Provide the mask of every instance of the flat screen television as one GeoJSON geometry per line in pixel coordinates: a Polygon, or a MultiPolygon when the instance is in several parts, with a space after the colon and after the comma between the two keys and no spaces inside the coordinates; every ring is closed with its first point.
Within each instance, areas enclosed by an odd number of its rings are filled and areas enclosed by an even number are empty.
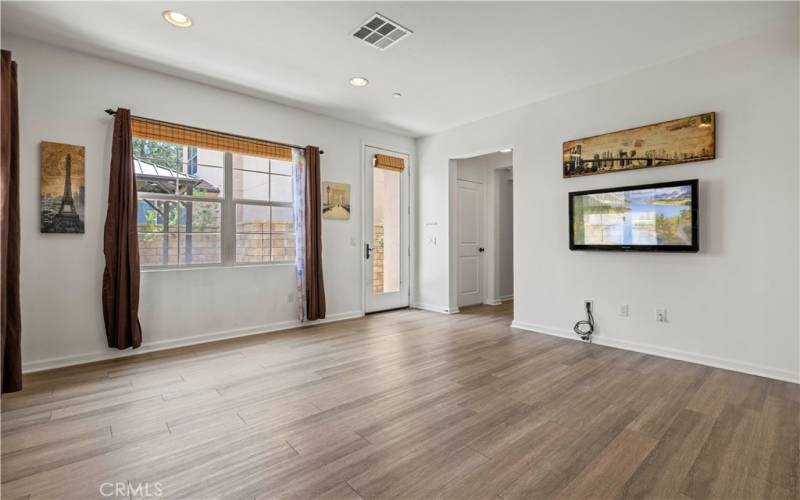
{"type": "Polygon", "coordinates": [[[698,180],[689,180],[575,192],[569,192],[570,250],[576,250],[683,252],[695,252],[699,251],[698,230],[698,180]]]}

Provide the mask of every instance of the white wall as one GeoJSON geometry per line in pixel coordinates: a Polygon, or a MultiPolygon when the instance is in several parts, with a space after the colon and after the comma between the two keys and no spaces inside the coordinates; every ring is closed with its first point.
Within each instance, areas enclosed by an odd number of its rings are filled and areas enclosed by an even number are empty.
{"type": "Polygon", "coordinates": [[[506,169],[497,169],[494,171],[495,179],[496,204],[497,204],[495,221],[496,227],[497,256],[496,261],[496,294],[498,300],[506,300],[512,297],[514,280],[513,271],[513,171],[506,169]]]}
{"type": "MultiPolygon", "coordinates": [[[[106,207],[112,119],[102,111],[107,108],[128,107],[134,114],[239,134],[304,145],[313,144],[323,148],[322,179],[352,184],[352,215],[349,221],[323,221],[324,276],[329,319],[362,314],[362,292],[353,276],[361,275],[361,141],[413,154],[413,140],[238,94],[20,38],[3,38],[2,47],[11,51],[19,65],[21,156],[23,367],[30,370],[121,355],[106,347],[100,303],[103,266],[102,235],[106,207]],[[86,146],[86,233],[82,235],[47,235],[39,233],[39,141],[61,142],[86,146]]],[[[295,325],[295,307],[288,298],[296,288],[292,265],[143,272],[142,277],[140,314],[144,335],[142,351],[223,336],[256,332],[295,325]]]]}
{"type": "MultiPolygon", "coordinates": [[[[597,342],[796,381],[800,378],[798,330],[798,241],[799,235],[798,114],[798,32],[796,16],[764,33],[569,94],[520,108],[417,141],[418,167],[418,221],[421,227],[438,227],[441,234],[449,233],[448,184],[453,168],[449,160],[507,145],[514,145],[514,289],[516,326],[573,338],[572,325],[582,317],[582,299],[594,299],[598,326],[597,342]],[[568,191],[695,178],[701,179],[700,254],[572,252],[568,249],[567,198],[568,191]],[[561,147],[563,141],[709,111],[717,111],[718,159],[712,161],[564,180],[561,176],[561,147]],[[653,318],[655,308],[668,308],[669,324],[656,324],[653,318]],[[630,304],[630,318],[616,316],[621,303],[630,304]]],[[[447,239],[418,238],[418,281],[417,300],[446,310],[449,305],[448,272],[452,272],[447,239]]]]}

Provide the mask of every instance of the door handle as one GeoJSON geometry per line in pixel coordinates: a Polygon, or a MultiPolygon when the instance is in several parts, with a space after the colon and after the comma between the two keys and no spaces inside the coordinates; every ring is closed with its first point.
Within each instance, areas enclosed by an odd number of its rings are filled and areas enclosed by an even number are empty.
{"type": "Polygon", "coordinates": [[[365,258],[368,259],[370,258],[371,254],[371,252],[375,249],[372,247],[370,247],[369,243],[365,243],[365,258]]]}
{"type": "Polygon", "coordinates": [[[485,248],[481,247],[479,247],[478,251],[482,253],[485,252],[485,248]]]}

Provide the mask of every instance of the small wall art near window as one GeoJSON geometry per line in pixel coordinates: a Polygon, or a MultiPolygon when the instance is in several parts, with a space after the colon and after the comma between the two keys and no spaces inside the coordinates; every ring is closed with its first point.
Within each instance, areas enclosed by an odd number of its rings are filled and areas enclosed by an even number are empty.
{"type": "Polygon", "coordinates": [[[41,168],[40,189],[41,233],[84,233],[85,203],[85,148],[81,146],[47,142],[42,142],[40,149],[41,168]]]}
{"type": "Polygon", "coordinates": [[[712,112],[630,129],[564,142],[563,147],[563,177],[565,178],[668,165],[714,159],[716,154],[715,143],[715,113],[712,112]]]}
{"type": "Polygon", "coordinates": [[[330,182],[322,182],[323,218],[335,220],[350,220],[350,184],[330,182]]]}

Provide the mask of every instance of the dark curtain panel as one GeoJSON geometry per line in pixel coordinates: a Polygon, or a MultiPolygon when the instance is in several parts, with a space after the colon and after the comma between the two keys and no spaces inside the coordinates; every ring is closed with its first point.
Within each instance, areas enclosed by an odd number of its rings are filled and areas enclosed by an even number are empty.
{"type": "Polygon", "coordinates": [[[0,319],[2,359],[0,361],[0,370],[2,378],[2,393],[22,390],[21,352],[21,316],[19,283],[20,267],[20,216],[19,193],[19,138],[17,69],[16,62],[12,61],[10,52],[3,50],[1,54],[0,84],[2,87],[0,99],[0,259],[0,319]]]}
{"type": "Polygon", "coordinates": [[[307,305],[307,320],[313,320],[325,318],[326,309],[322,265],[321,224],[322,211],[321,205],[320,164],[320,153],[318,148],[313,146],[307,146],[305,151],[306,167],[306,204],[305,208],[306,220],[306,283],[307,305]]]}
{"type": "Polygon", "coordinates": [[[142,341],[141,328],[138,318],[140,275],[139,262],[137,216],[137,195],[133,162],[132,136],[130,111],[126,109],[117,109],[115,117],[110,173],[108,205],[105,224],[104,239],[105,268],[104,272],[102,298],[105,327],[109,347],[121,349],[140,347],[142,341]]]}

